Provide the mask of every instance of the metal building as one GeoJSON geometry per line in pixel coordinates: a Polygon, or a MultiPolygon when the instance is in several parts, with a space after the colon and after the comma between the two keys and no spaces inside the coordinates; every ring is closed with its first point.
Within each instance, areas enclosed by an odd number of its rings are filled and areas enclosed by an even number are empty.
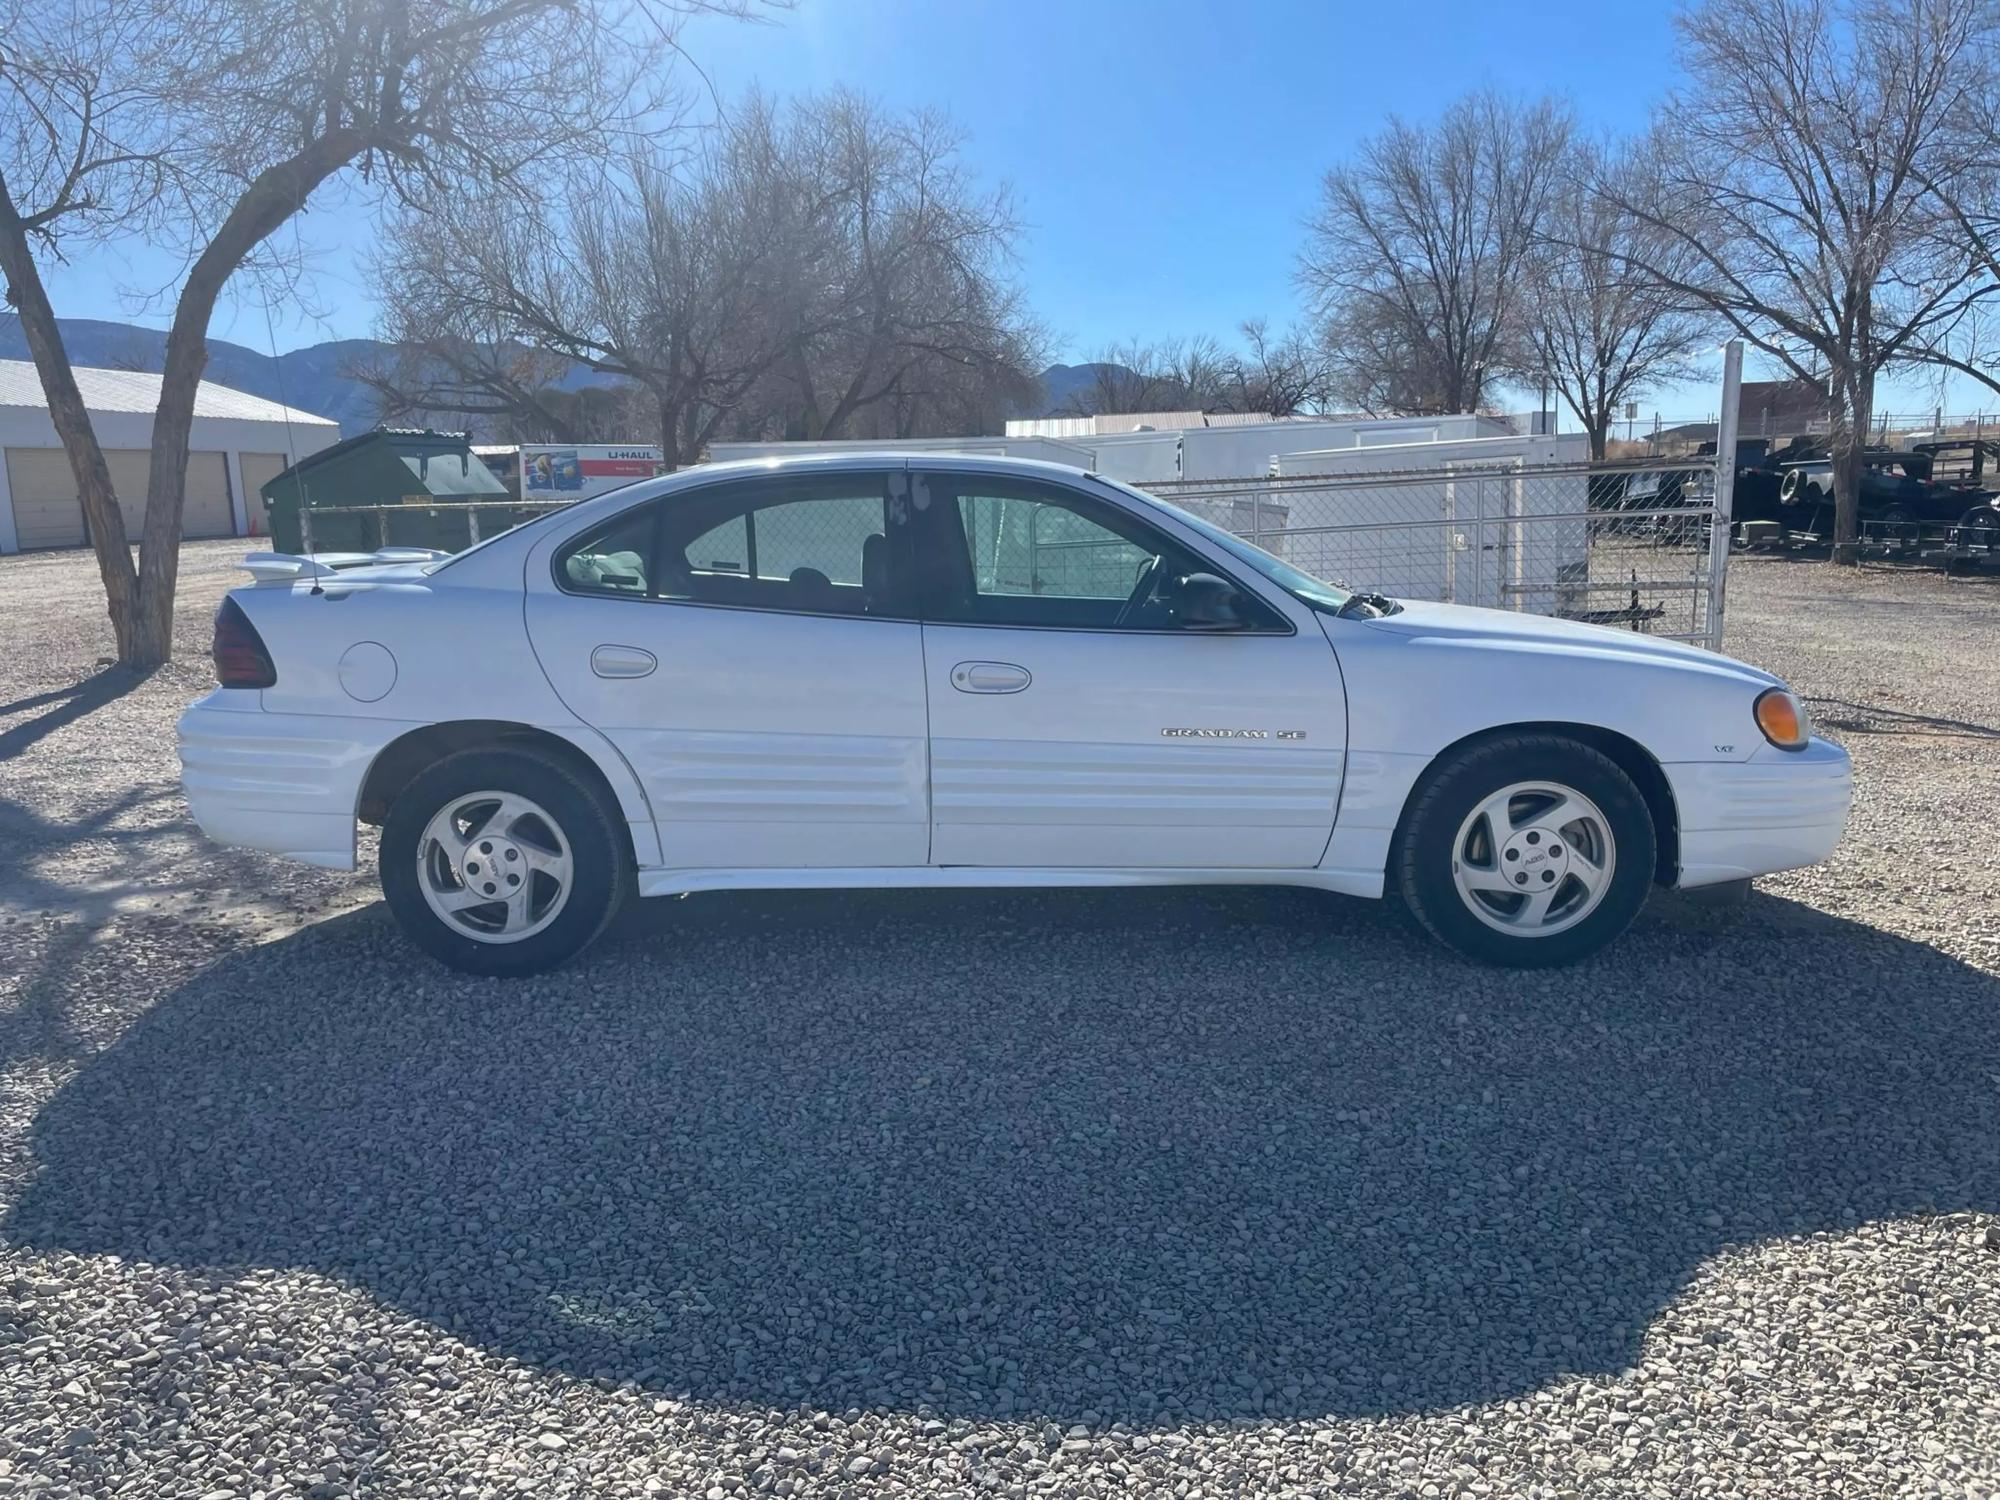
{"type": "MultiPolygon", "coordinates": [[[[204,381],[197,391],[190,441],[183,531],[190,538],[256,534],[265,531],[259,492],[263,484],[298,459],[338,441],[339,426],[331,420],[204,381]]],[[[83,545],[88,540],[75,480],[49,414],[37,370],[30,361],[0,360],[0,552],[83,545]]],[[[138,540],[149,477],[153,419],[162,380],[156,373],[77,367],[74,374],[108,465],[130,538],[138,540]]]]}

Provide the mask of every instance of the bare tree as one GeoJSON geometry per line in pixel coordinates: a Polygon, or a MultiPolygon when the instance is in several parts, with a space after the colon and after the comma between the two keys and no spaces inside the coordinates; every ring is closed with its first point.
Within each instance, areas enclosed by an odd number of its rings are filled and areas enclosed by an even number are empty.
{"type": "Polygon", "coordinates": [[[1458,99],[1429,127],[1393,120],[1386,130],[1364,142],[1354,160],[1327,172],[1297,273],[1321,321],[1337,398],[1370,411],[1455,413],[1476,410],[1512,361],[1522,274],[1572,131],[1567,111],[1550,101],[1521,104],[1487,91],[1458,99]]]}
{"type": "Polygon", "coordinates": [[[1713,0],[1680,19],[1683,59],[1691,84],[1661,107],[1640,172],[1610,189],[1611,202],[1646,225],[1650,236],[1625,248],[1625,259],[1670,292],[1704,307],[1793,374],[1827,389],[1833,418],[1836,560],[1855,559],[1863,454],[1879,374],[1900,364],[1949,364],[2000,284],[1956,224],[1986,179],[1958,126],[1991,84],[1994,11],[1988,0],[1923,0],[1839,5],[1823,0],[1713,0]]]}
{"type": "Polygon", "coordinates": [[[1309,333],[1295,328],[1274,337],[1264,319],[1250,319],[1240,326],[1245,348],[1229,362],[1230,408],[1241,412],[1261,412],[1278,417],[1326,410],[1330,397],[1330,373],[1325,351],[1309,333]]]}
{"type": "Polygon", "coordinates": [[[947,118],[929,110],[895,117],[861,95],[842,91],[796,103],[783,119],[778,138],[799,208],[796,230],[787,240],[795,258],[774,307],[790,351],[778,374],[786,384],[787,431],[809,440],[842,436],[862,411],[905,393],[922,368],[996,369],[1038,338],[1010,274],[1018,228],[1008,192],[976,186],[960,157],[961,133],[947,118]]]}
{"type": "Polygon", "coordinates": [[[7,305],[17,312],[43,386],[54,426],[69,458],[105,590],[122,660],[138,660],[139,618],[137,582],[110,473],[68,360],[36,260],[36,249],[53,256],[66,233],[84,240],[146,217],[172,183],[172,172],[156,144],[144,134],[148,90],[122,73],[127,57],[144,64],[143,32],[119,9],[61,19],[34,11],[31,0],[0,6],[0,280],[7,305]]]}
{"type": "Polygon", "coordinates": [[[848,436],[904,438],[1001,432],[1008,416],[1032,407],[1042,394],[1039,371],[1045,366],[1040,329],[1031,325],[975,362],[927,355],[910,363],[886,399],[855,414],[848,426],[848,436]]]}
{"type": "Polygon", "coordinates": [[[1087,365],[1090,381],[1073,392],[1064,409],[1064,415],[1091,416],[1165,410],[1179,402],[1153,346],[1138,339],[1105,345],[1087,365]]]}
{"type": "Polygon", "coordinates": [[[1687,270],[1685,253],[1663,240],[1658,229],[1620,208],[1616,183],[1622,168],[1597,147],[1579,148],[1562,189],[1553,194],[1535,248],[1525,262],[1517,377],[1530,386],[1545,382],[1567,404],[1587,433],[1592,458],[1603,459],[1613,421],[1627,402],[1662,384],[1693,377],[1696,352],[1709,341],[1713,320],[1689,309],[1689,299],[1636,268],[1643,261],[1687,270]]]}
{"type": "MultiPolygon", "coordinates": [[[[1969,252],[1983,277],[2000,284],[2000,41],[1990,6],[1986,16],[1975,20],[1950,97],[1946,148],[1914,163],[1913,173],[1940,206],[1939,229],[1949,249],[1969,252]]],[[[1955,375],[1969,376],[1990,390],[2000,391],[2000,330],[1994,327],[1994,307],[1989,301],[1973,310],[1954,330],[1951,341],[1927,341],[1921,362],[1930,365],[1940,385],[1955,375]]]]}
{"type": "Polygon", "coordinates": [[[901,435],[947,419],[991,424],[1026,391],[1041,338],[1000,269],[1012,236],[996,199],[971,190],[951,156],[948,127],[930,117],[895,118],[850,95],[777,107],[752,97],[695,150],[670,160],[643,156],[596,175],[560,207],[485,197],[402,218],[377,269],[390,334],[416,353],[385,385],[407,405],[429,404],[469,384],[506,410],[546,414],[548,398],[520,387],[513,372],[523,351],[583,367],[642,392],[652,405],[647,419],[670,464],[692,461],[716,435],[901,435]]]}
{"type": "Polygon", "coordinates": [[[779,358],[765,295],[778,227],[759,216],[767,197],[758,177],[736,175],[734,148],[727,141],[693,159],[668,163],[644,156],[575,178],[562,196],[475,196],[397,218],[374,272],[385,307],[385,332],[410,353],[379,382],[390,398],[410,406],[442,404],[468,386],[517,421],[557,428],[561,420],[545,372],[580,367],[644,397],[644,418],[670,466],[691,460],[719,422],[779,358]]]}
{"type": "MultiPolygon", "coordinates": [[[[478,337],[427,327],[421,338],[395,341],[388,349],[345,368],[342,372],[375,392],[377,417],[383,422],[466,427],[492,440],[571,443],[601,441],[618,436],[628,417],[620,389],[568,388],[574,365],[557,355],[522,345],[489,324],[478,337]]],[[[384,325],[400,331],[412,328],[410,302],[392,295],[384,325]]],[[[461,328],[473,320],[462,315],[452,321],[461,328]]]]}
{"type": "Polygon", "coordinates": [[[691,10],[740,11],[754,0],[353,0],[336,8],[314,0],[76,0],[57,8],[17,0],[0,35],[0,136],[10,148],[0,187],[0,264],[84,500],[122,662],[147,667],[169,657],[189,435],[213,309],[225,286],[325,186],[339,178],[360,188],[436,202],[446,181],[473,180],[493,192],[535,165],[594,152],[656,125],[670,101],[661,82],[676,23],[691,10]],[[37,261],[75,242],[130,233],[184,247],[155,418],[140,560],[135,570],[104,462],[72,375],[37,261]],[[549,88],[546,59],[559,58],[592,82],[589,88],[549,88]]]}
{"type": "Polygon", "coordinates": [[[1169,337],[1150,342],[1135,338],[1105,346],[1090,364],[1091,381],[1072,396],[1067,408],[1072,415],[1104,415],[1175,411],[1213,411],[1225,408],[1236,385],[1236,360],[1213,337],[1169,337]]]}

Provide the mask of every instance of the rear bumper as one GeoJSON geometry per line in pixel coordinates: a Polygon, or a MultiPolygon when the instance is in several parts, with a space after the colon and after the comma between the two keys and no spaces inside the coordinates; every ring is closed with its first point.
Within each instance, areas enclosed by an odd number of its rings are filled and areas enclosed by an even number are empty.
{"type": "Polygon", "coordinates": [[[195,820],[205,834],[218,843],[267,851],[326,868],[351,871],[355,865],[356,816],[360,787],[370,764],[383,747],[417,725],[392,720],[265,713],[253,706],[255,695],[219,689],[188,707],[176,726],[183,785],[195,820]]]}
{"type": "Polygon", "coordinates": [[[1663,767],[1675,797],[1679,818],[1679,874],[1675,884],[1682,889],[1712,885],[1817,863],[1830,855],[1845,827],[1851,802],[1851,764],[1845,750],[1816,737],[1803,752],[1762,748],[1746,762],[1668,764],[1663,767]]]}

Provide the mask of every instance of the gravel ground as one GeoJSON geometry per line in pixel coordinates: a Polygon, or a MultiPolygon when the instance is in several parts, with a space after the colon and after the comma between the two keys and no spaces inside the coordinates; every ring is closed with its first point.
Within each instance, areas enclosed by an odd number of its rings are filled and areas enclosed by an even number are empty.
{"type": "Polygon", "coordinates": [[[203,685],[206,621],[240,543],[187,549],[185,662],[142,682],[90,674],[108,644],[86,556],[0,558],[0,1493],[172,1496],[799,1495],[1989,1495],[2000,1491],[2000,781],[2000,584],[1753,559],[1733,571],[1731,649],[1788,675],[1857,758],[1853,830],[1829,866],[1769,880],[1735,916],[1660,898],[1608,957],[1559,974],[1497,974],[1448,959],[1383,906],[1284,891],[719,895],[645,906],[577,967],[531,983],[462,980],[421,961],[396,938],[370,882],[204,847],[174,785],[172,718],[203,685]]]}

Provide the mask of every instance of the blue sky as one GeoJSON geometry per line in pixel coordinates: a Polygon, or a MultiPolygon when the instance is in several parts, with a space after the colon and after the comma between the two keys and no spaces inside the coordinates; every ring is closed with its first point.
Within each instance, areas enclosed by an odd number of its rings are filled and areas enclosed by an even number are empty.
{"type": "Polygon", "coordinates": [[[1632,6],[1630,24],[1609,21],[1617,4],[1308,4],[1014,0],[805,2],[775,26],[692,25],[687,44],[725,97],[753,83],[779,94],[844,84],[863,86],[895,105],[944,107],[968,131],[967,159],[1013,186],[1026,227],[1022,272],[1034,303],[1074,360],[1129,335],[1229,333],[1247,316],[1284,323],[1299,307],[1291,279],[1294,254],[1324,170],[1393,112],[1423,117],[1463,90],[1488,83],[1520,92],[1561,91],[1586,118],[1619,128],[1640,124],[1649,101],[1634,84],[1661,76],[1650,62],[1671,52],[1671,27],[1664,7],[1632,6]]]}
{"type": "MultiPolygon", "coordinates": [[[[1261,315],[1280,326],[1300,311],[1292,264],[1323,171],[1394,112],[1423,119],[1460,92],[1483,85],[1567,97],[1587,127],[1617,133],[1635,130],[1672,75],[1672,13],[1666,5],[1606,3],[1289,4],[1192,0],[805,0],[761,26],[700,18],[682,38],[724,105],[755,85],[777,96],[847,84],[897,107],[941,107],[966,130],[965,158],[985,180],[1010,184],[1025,224],[1020,275],[1065,360],[1084,360],[1115,339],[1208,333],[1227,339],[1243,319],[1261,315]]],[[[367,221],[330,204],[300,221],[301,242],[312,254],[311,317],[292,306],[274,310],[279,348],[376,331],[364,274],[367,221]]],[[[159,284],[173,269],[144,255],[85,257],[53,278],[59,312],[164,324],[163,309],[135,309],[121,289],[159,284]]],[[[214,334],[261,348],[267,345],[263,305],[241,296],[218,313],[214,334]]],[[[1662,394],[1672,415],[1700,415],[1714,404],[1705,388],[1662,394]]]]}

